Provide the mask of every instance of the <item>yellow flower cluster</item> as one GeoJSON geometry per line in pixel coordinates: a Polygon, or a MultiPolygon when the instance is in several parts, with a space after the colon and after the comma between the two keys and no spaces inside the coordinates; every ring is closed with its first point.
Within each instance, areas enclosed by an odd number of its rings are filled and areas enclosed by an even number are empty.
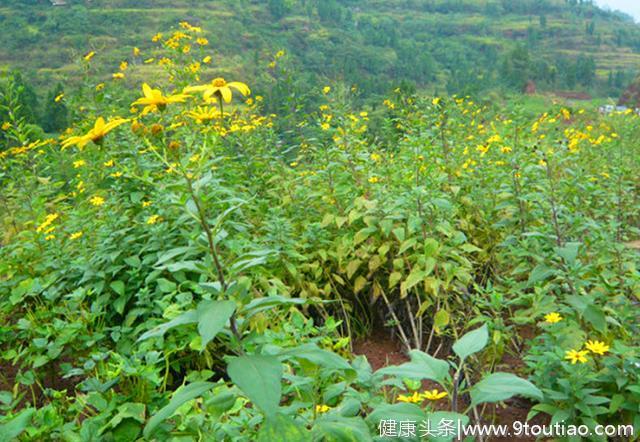
{"type": "Polygon", "coordinates": [[[552,312],[544,316],[544,318],[546,323],[553,324],[557,323],[563,320],[562,316],[556,312],[552,312]]]}
{"type": "Polygon", "coordinates": [[[587,356],[591,353],[595,355],[603,355],[609,351],[610,347],[602,341],[594,341],[590,340],[585,343],[586,350],[579,349],[577,350],[568,350],[565,355],[565,359],[571,362],[572,366],[578,363],[586,363],[588,360],[587,356]]]}
{"type": "Polygon", "coordinates": [[[47,215],[44,221],[37,227],[36,231],[39,233],[49,233],[55,229],[55,227],[51,226],[53,222],[59,218],[59,214],[53,213],[48,215],[47,215]]]}
{"type": "Polygon", "coordinates": [[[399,402],[414,403],[421,403],[425,400],[434,401],[440,400],[448,395],[447,392],[440,392],[436,389],[425,391],[422,393],[415,392],[411,395],[399,395],[397,399],[399,402]]]}

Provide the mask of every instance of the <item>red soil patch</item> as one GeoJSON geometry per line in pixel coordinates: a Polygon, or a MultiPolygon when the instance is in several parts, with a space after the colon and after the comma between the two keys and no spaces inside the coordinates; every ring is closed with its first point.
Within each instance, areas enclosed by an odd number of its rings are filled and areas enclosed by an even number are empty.
{"type": "Polygon", "coordinates": [[[630,248],[640,250],[640,240],[636,240],[638,241],[634,241],[626,243],[625,246],[629,247],[630,248]]]}
{"type": "Polygon", "coordinates": [[[589,94],[585,92],[569,91],[557,91],[553,93],[556,96],[562,98],[574,100],[591,100],[592,96],[589,94]]]}
{"type": "Polygon", "coordinates": [[[356,341],[353,346],[353,354],[362,355],[366,356],[374,371],[390,365],[399,365],[410,360],[403,350],[401,346],[398,342],[391,339],[383,332],[378,332],[363,340],[356,341]]]}
{"type": "MultiPolygon", "coordinates": [[[[61,391],[66,390],[68,396],[73,396],[77,385],[81,382],[82,378],[78,377],[63,378],[60,373],[59,364],[65,361],[56,361],[50,370],[45,370],[45,374],[40,380],[45,390],[40,389],[37,385],[34,385],[35,391],[35,398],[39,408],[49,401],[48,395],[46,390],[51,389],[57,391],[61,391]]],[[[13,392],[13,390],[19,370],[19,368],[6,361],[0,363],[0,391],[6,391],[13,392]]],[[[18,387],[18,394],[25,394],[15,409],[20,409],[29,404],[33,406],[33,397],[28,387],[22,385],[18,387]]]]}

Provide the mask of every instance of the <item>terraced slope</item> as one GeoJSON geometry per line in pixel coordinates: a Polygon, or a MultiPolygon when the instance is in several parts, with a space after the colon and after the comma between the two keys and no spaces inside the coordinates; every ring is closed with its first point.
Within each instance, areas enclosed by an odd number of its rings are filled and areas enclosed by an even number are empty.
{"type": "Polygon", "coordinates": [[[617,95],[640,68],[640,29],[629,17],[604,11],[584,2],[573,0],[521,0],[517,2],[486,0],[170,0],[145,1],[121,0],[68,1],[66,6],[51,6],[51,1],[30,1],[6,0],[0,11],[0,67],[26,70],[31,78],[42,84],[61,79],[75,79],[80,69],[77,60],[89,50],[95,50],[100,58],[115,69],[121,60],[131,58],[127,47],[151,36],[184,20],[198,24],[207,31],[218,66],[250,79],[257,77],[277,50],[285,48],[301,70],[358,84],[366,91],[385,89],[405,80],[420,87],[470,92],[500,86],[519,89],[531,79],[542,90],[587,90],[598,95],[617,95]]]}

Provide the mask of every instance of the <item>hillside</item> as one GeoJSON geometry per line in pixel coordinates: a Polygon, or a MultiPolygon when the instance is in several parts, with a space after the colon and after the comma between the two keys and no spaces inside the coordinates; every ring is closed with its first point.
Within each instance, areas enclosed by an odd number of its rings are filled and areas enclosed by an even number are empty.
{"type": "MultiPolygon", "coordinates": [[[[42,85],[58,81],[77,79],[82,67],[77,61],[88,51],[96,51],[103,65],[112,65],[114,72],[122,60],[132,59],[129,47],[149,40],[157,32],[185,19],[204,28],[211,42],[211,54],[224,61],[225,69],[255,83],[279,49],[285,49],[299,71],[356,84],[366,93],[386,91],[402,82],[427,89],[466,93],[502,88],[520,91],[530,79],[539,90],[582,90],[598,96],[617,96],[638,70],[640,63],[640,29],[629,17],[601,10],[584,1],[552,0],[493,1],[489,0],[268,0],[214,1],[172,0],[145,1],[121,0],[66,1],[64,6],[53,6],[49,0],[7,1],[0,8],[0,67],[24,71],[30,80],[42,85]]],[[[146,75],[153,66],[147,66],[141,75],[146,75]]]]}

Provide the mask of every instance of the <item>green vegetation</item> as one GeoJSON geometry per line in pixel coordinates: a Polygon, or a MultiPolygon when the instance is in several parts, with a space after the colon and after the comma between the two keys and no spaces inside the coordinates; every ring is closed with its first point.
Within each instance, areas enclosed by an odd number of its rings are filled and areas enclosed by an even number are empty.
{"type": "MultiPolygon", "coordinates": [[[[359,89],[337,83],[308,86],[292,67],[297,62],[284,51],[271,56],[267,73],[260,74],[264,96],[210,72],[228,73],[222,54],[209,66],[204,60],[212,36],[185,21],[144,49],[118,48],[132,56],[105,82],[97,51],[77,60],[82,75],[72,94],[56,86],[45,103],[47,130],[57,130],[67,118],[75,124],[60,137],[50,138],[34,123],[35,96],[18,75],[7,76],[2,84],[0,115],[0,246],[0,434],[9,439],[83,441],[96,440],[375,441],[388,420],[475,422],[494,422],[491,404],[514,406],[515,395],[526,401],[528,415],[595,429],[598,424],[640,426],[639,256],[634,247],[639,236],[638,161],[639,116],[630,111],[604,117],[588,109],[536,99],[514,99],[499,107],[464,95],[429,98],[406,84],[363,105],[359,89]],[[353,355],[353,343],[376,330],[394,334],[411,359],[384,367],[372,367],[366,356],[353,355]],[[151,69],[142,60],[148,56],[160,61],[151,69]],[[128,85],[138,77],[145,80],[132,91],[128,85]]],[[[271,13],[290,18],[291,5],[269,1],[271,13]]],[[[334,19],[339,2],[326,2],[322,20],[334,19]]],[[[515,79],[522,63],[514,61],[508,69],[515,79]]],[[[517,48],[512,60],[526,60],[522,48],[517,48]]]]}

